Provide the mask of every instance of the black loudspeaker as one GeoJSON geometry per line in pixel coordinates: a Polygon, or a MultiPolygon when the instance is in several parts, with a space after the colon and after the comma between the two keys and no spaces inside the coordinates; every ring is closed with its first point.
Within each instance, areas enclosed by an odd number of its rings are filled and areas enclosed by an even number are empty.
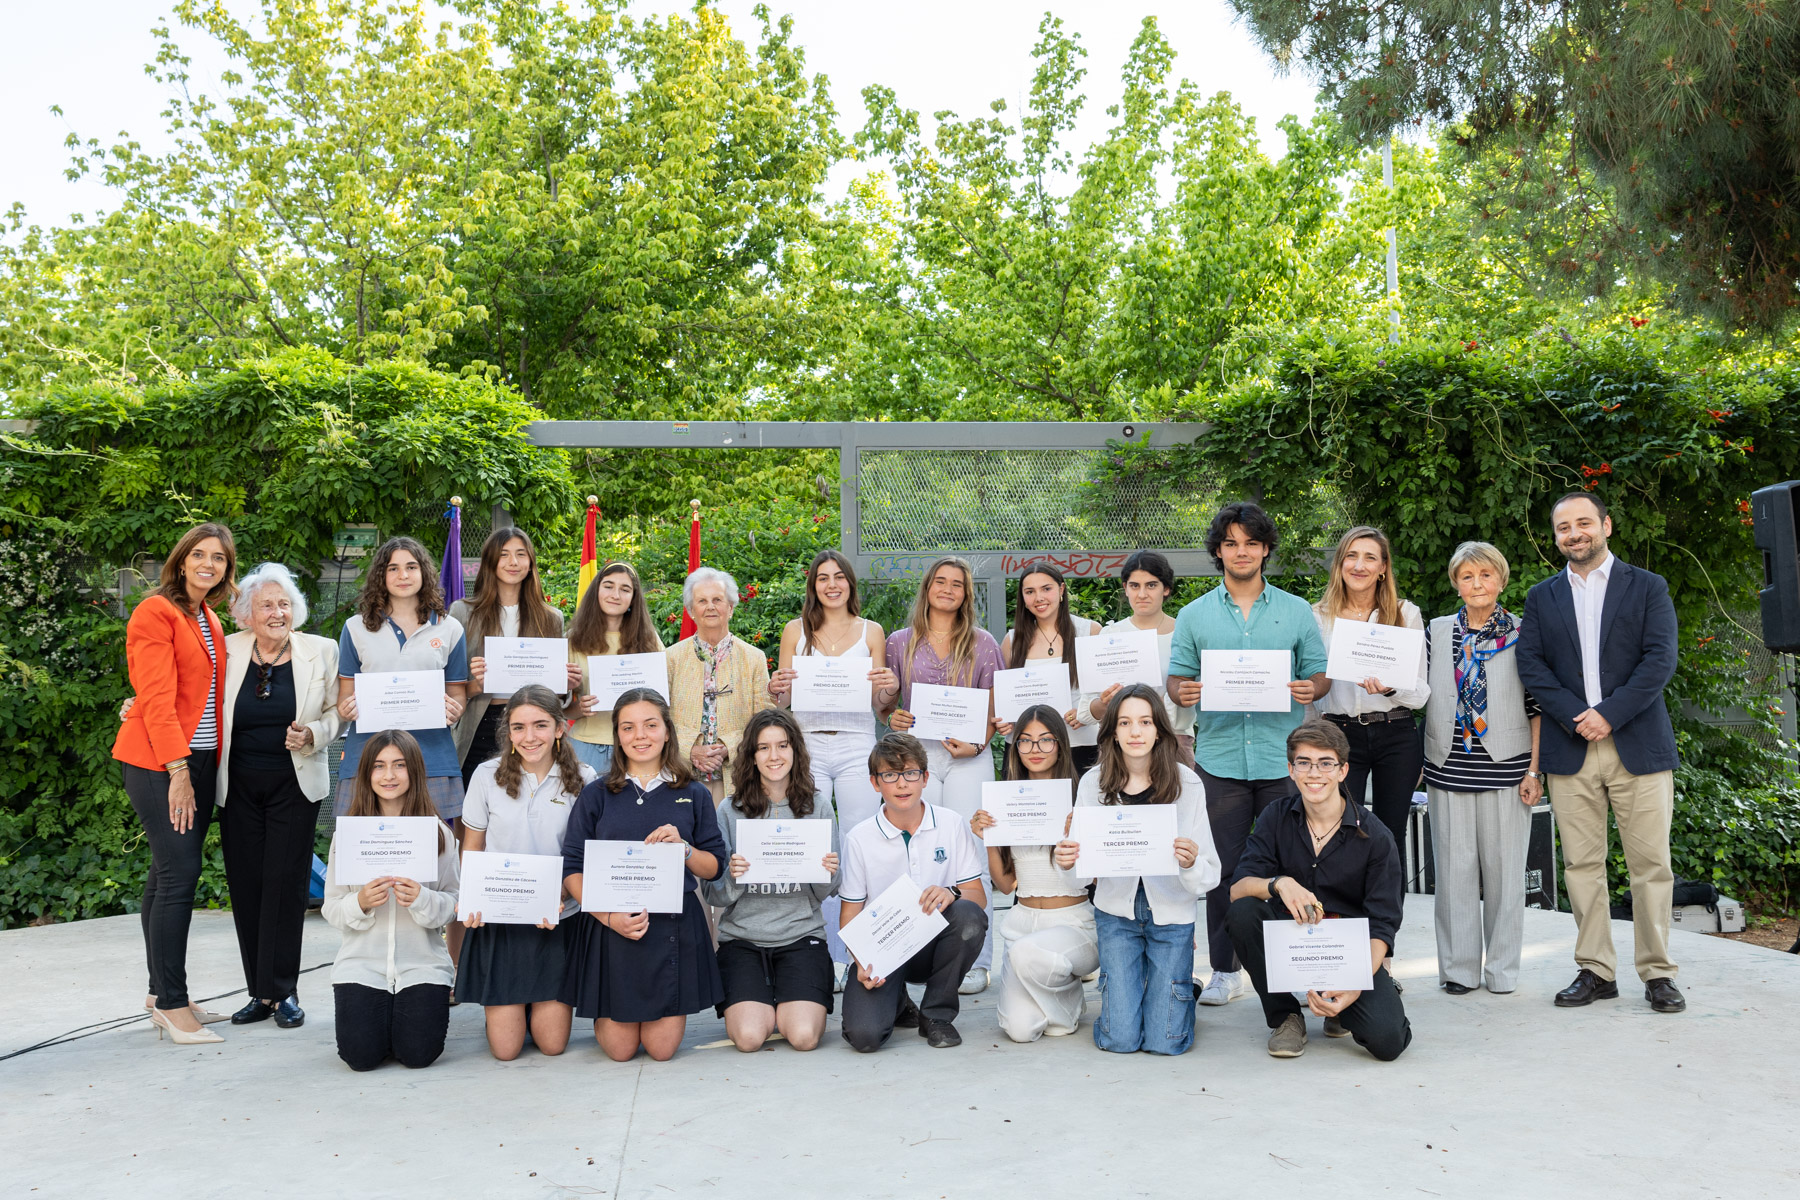
{"type": "Polygon", "coordinates": [[[1527,907],[1556,912],[1558,906],[1558,892],[1556,868],[1556,840],[1554,814],[1547,800],[1532,809],[1531,833],[1529,837],[1525,886],[1527,907]]]}
{"type": "Polygon", "coordinates": [[[1751,496],[1754,543],[1762,553],[1763,575],[1760,597],[1763,640],[1770,652],[1800,652],[1800,544],[1796,540],[1797,506],[1800,502],[1800,481],[1790,481],[1757,490],[1751,496]]]}

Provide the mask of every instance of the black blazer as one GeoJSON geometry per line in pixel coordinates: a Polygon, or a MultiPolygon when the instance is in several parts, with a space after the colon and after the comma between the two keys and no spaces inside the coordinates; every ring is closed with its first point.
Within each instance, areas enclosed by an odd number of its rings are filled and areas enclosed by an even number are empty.
{"type": "MultiPolygon", "coordinates": [[[[1612,726],[1614,744],[1625,770],[1639,775],[1674,769],[1678,759],[1672,724],[1662,695],[1677,665],[1678,624],[1665,580],[1655,573],[1615,560],[1604,601],[1601,623],[1600,672],[1602,699],[1595,707],[1612,726]]],[[[1574,730],[1575,717],[1588,709],[1574,604],[1566,570],[1560,571],[1529,590],[1517,656],[1517,673],[1545,715],[1540,738],[1540,768],[1548,774],[1573,775],[1585,762],[1588,743],[1574,730]]]]}

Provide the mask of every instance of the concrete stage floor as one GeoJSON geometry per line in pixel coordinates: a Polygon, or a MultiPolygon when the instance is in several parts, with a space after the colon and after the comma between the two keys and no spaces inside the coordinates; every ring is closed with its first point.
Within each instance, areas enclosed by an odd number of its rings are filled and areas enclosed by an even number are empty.
{"type": "MultiPolygon", "coordinates": [[[[691,1020],[685,1049],[669,1064],[607,1062],[580,1021],[569,1053],[496,1064],[486,1052],[479,1008],[454,1009],[448,1050],[434,1068],[353,1074],[335,1057],[328,971],[303,975],[304,1029],[220,1026],[225,1046],[177,1049],[141,1022],[0,1062],[0,1195],[59,1197],[393,1196],[398,1197],[1077,1197],[1267,1195],[1314,1197],[1793,1197],[1800,1186],[1800,957],[1689,933],[1674,933],[1689,1010],[1678,1016],[1652,1014],[1629,974],[1620,1000],[1564,1012],[1550,999],[1571,977],[1572,919],[1528,911],[1526,971],[1515,995],[1450,997],[1436,990],[1430,897],[1409,896],[1399,969],[1416,1039],[1397,1063],[1378,1064],[1349,1041],[1325,1041],[1315,1020],[1303,1059],[1271,1060],[1255,998],[1200,1011],[1196,1049],[1180,1059],[1107,1055],[1093,1048],[1088,1033],[1017,1046],[998,1035],[991,991],[965,1004],[962,1048],[935,1052],[906,1030],[878,1055],[857,1056],[837,1039],[805,1056],[780,1044],[752,1056],[731,1049],[711,1014],[691,1020]]],[[[131,1012],[142,1003],[143,955],[135,916],[0,933],[0,1053],[131,1012]]],[[[229,914],[196,913],[189,972],[197,997],[229,992],[241,982],[229,914]]],[[[329,963],[337,935],[315,915],[308,918],[304,964],[329,963]]],[[[1614,938],[1629,963],[1631,926],[1618,923],[1614,938]]]]}

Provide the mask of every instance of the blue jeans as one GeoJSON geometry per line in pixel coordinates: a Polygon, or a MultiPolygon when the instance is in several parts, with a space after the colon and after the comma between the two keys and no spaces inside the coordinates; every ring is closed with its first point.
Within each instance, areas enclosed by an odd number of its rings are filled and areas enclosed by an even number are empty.
{"type": "Polygon", "coordinates": [[[1140,1051],[1172,1055],[1183,1054],[1191,1047],[1194,1033],[1195,996],[1192,978],[1194,923],[1159,925],[1152,920],[1149,903],[1141,885],[1135,898],[1134,917],[1129,920],[1095,909],[1100,969],[1101,1012],[1092,1030],[1096,1047],[1119,1054],[1140,1051]]]}
{"type": "Polygon", "coordinates": [[[614,749],[613,745],[586,742],[570,736],[569,743],[579,761],[595,770],[603,781],[606,777],[609,771],[614,749]]]}

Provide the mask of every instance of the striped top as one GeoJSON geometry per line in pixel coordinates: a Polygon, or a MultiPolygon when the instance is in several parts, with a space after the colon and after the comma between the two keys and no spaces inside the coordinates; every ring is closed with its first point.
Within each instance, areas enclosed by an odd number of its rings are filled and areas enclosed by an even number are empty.
{"type": "Polygon", "coordinates": [[[205,706],[194,735],[189,744],[189,751],[216,750],[219,746],[219,735],[217,711],[218,697],[218,653],[209,623],[203,610],[198,620],[200,634],[213,667],[205,706]]]}
{"type": "MultiPolygon", "coordinates": [[[[1450,792],[1474,792],[1511,789],[1519,784],[1530,767],[1530,751],[1501,762],[1494,761],[1479,738],[1469,738],[1470,749],[1465,750],[1463,732],[1459,723],[1453,733],[1450,751],[1443,765],[1435,765],[1427,758],[1424,764],[1424,777],[1428,785],[1450,792]]],[[[1523,695],[1526,718],[1537,718],[1542,710],[1527,689],[1523,695]]],[[[1460,656],[1462,635],[1453,628],[1451,632],[1451,652],[1453,659],[1460,656]]]]}

